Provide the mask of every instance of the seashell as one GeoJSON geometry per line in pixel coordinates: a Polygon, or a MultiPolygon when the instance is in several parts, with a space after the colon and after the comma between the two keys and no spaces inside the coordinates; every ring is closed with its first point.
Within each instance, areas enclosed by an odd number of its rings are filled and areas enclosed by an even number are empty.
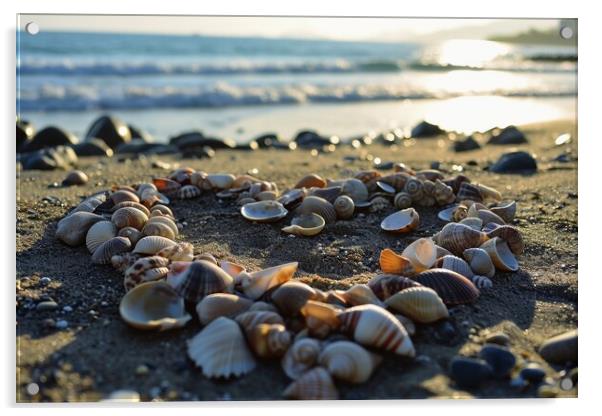
{"type": "MultiPolygon", "coordinates": [[[[396,192],[401,192],[404,188],[408,180],[412,178],[408,173],[402,172],[397,173],[388,175],[380,178],[379,181],[380,182],[387,184],[393,187],[396,192]]],[[[376,188],[378,186],[375,181],[376,188]]]]}
{"type": "Polygon", "coordinates": [[[369,195],[368,189],[364,183],[358,179],[352,178],[344,181],[342,190],[342,194],[349,196],[355,203],[367,200],[369,195]]]}
{"type": "Polygon", "coordinates": [[[436,200],[439,205],[444,205],[449,204],[454,202],[456,197],[452,187],[445,184],[445,183],[438,179],[434,182],[435,187],[433,195],[435,196],[436,200]]]}
{"type": "Polygon", "coordinates": [[[304,283],[296,281],[287,281],[280,286],[271,294],[271,300],[285,316],[295,316],[299,314],[301,309],[306,303],[309,300],[315,300],[318,296],[315,289],[304,283]]]}
{"type": "Polygon", "coordinates": [[[232,187],[236,178],[233,174],[208,174],[204,182],[209,184],[210,188],[223,190],[224,189],[228,189],[232,187]]]}
{"type": "Polygon", "coordinates": [[[481,219],[484,224],[491,223],[493,223],[501,225],[505,225],[505,221],[497,215],[491,211],[487,209],[480,209],[482,210],[478,210],[477,214],[479,219],[481,219]]]}
{"type": "Polygon", "coordinates": [[[379,189],[384,192],[390,194],[395,194],[396,192],[396,188],[391,185],[385,182],[381,181],[377,181],[376,184],[379,189]]]}
{"type": "Polygon", "coordinates": [[[224,317],[219,317],[206,326],[203,330],[188,342],[188,356],[202,369],[203,375],[210,378],[229,377],[234,376],[238,377],[253,370],[256,365],[254,358],[246,343],[243,333],[235,321],[224,317]]]}
{"type": "Polygon", "coordinates": [[[437,259],[436,266],[438,268],[440,268],[454,271],[470,279],[472,278],[474,274],[470,266],[466,261],[459,257],[452,255],[447,255],[437,259]]]}
{"type": "Polygon", "coordinates": [[[151,213],[155,211],[159,211],[160,212],[164,215],[174,218],[174,214],[170,208],[164,205],[160,204],[155,204],[157,205],[152,206],[150,210],[151,210],[151,213]]]}
{"type": "Polygon", "coordinates": [[[148,236],[141,238],[136,244],[133,253],[150,255],[154,255],[163,249],[174,246],[177,243],[167,238],[159,236],[148,236]]]}
{"type": "Polygon", "coordinates": [[[125,252],[120,254],[112,256],[111,259],[111,263],[115,269],[121,272],[124,272],[139,259],[143,256],[129,252],[125,252]]]}
{"type": "Polygon", "coordinates": [[[371,353],[364,348],[357,344],[349,341],[336,341],[326,346],[320,354],[318,360],[320,365],[327,369],[333,377],[350,383],[359,384],[366,382],[371,376],[374,370],[381,360],[381,357],[371,353]]]}
{"type": "Polygon", "coordinates": [[[287,209],[278,201],[258,201],[260,202],[247,203],[241,207],[241,213],[244,218],[250,221],[261,222],[263,223],[268,222],[275,222],[280,220],[285,217],[288,213],[287,209]]]}
{"type": "Polygon", "coordinates": [[[420,272],[430,268],[435,264],[437,258],[436,255],[436,248],[432,238],[420,238],[412,243],[403,250],[402,256],[409,260],[416,272],[420,272]]]}
{"type": "Polygon", "coordinates": [[[186,242],[182,242],[174,245],[169,246],[158,251],[155,255],[166,258],[173,262],[189,262],[193,261],[193,248],[192,244],[186,242]]]}
{"type": "Polygon", "coordinates": [[[414,323],[411,319],[400,314],[394,314],[394,315],[406,330],[410,336],[411,336],[415,335],[416,331],[416,327],[414,323]]]}
{"type": "Polygon", "coordinates": [[[205,189],[205,184],[207,176],[207,173],[206,173],[202,171],[196,171],[191,174],[190,178],[190,182],[191,184],[196,186],[201,189],[205,189]]]}
{"type": "Polygon", "coordinates": [[[476,186],[482,196],[483,200],[490,200],[501,201],[502,197],[501,193],[497,190],[493,188],[479,183],[475,183],[474,185],[476,186]]]}
{"type": "Polygon", "coordinates": [[[334,202],[334,210],[335,208],[337,218],[342,219],[348,219],[352,218],[355,208],[355,204],[353,200],[349,196],[345,195],[340,195],[342,196],[338,196],[334,202]]]}
{"type": "Polygon", "coordinates": [[[136,192],[139,197],[145,192],[150,191],[158,191],[156,186],[152,183],[143,183],[139,184],[136,188],[136,192]]]}
{"type": "Polygon", "coordinates": [[[414,202],[420,200],[423,196],[423,190],[422,183],[419,179],[415,178],[409,178],[406,183],[404,187],[403,191],[411,196],[414,202]]]}
{"type": "Polygon", "coordinates": [[[449,222],[456,221],[454,218],[454,213],[456,209],[460,205],[456,204],[442,210],[438,212],[438,218],[442,221],[449,222]]]}
{"type": "Polygon", "coordinates": [[[475,274],[489,277],[493,277],[495,273],[495,267],[488,253],[484,250],[480,248],[469,248],[464,251],[463,255],[466,260],[475,274]]]}
{"type": "MultiPolygon", "coordinates": [[[[151,216],[145,225],[153,224],[158,223],[163,224],[169,227],[175,236],[179,235],[179,231],[178,227],[175,222],[171,217],[165,216],[151,216]]],[[[153,211],[151,215],[156,212],[158,211],[153,211]]]]}
{"type": "Polygon", "coordinates": [[[370,209],[369,207],[370,212],[377,212],[387,210],[391,205],[390,201],[386,198],[379,196],[372,198],[370,209]]]}
{"type": "Polygon", "coordinates": [[[132,289],[136,286],[142,283],[163,279],[169,271],[168,267],[169,260],[162,257],[154,256],[152,257],[145,257],[138,260],[125,271],[124,281],[124,285],[126,292],[132,289]]]}
{"type": "Polygon", "coordinates": [[[316,174],[309,174],[304,177],[298,181],[294,188],[310,188],[314,187],[318,188],[322,188],[326,187],[326,180],[316,174]]]}
{"type": "Polygon", "coordinates": [[[479,247],[481,244],[489,239],[487,234],[480,232],[466,225],[457,223],[450,223],[445,225],[442,230],[434,235],[433,238],[436,244],[448,250],[453,254],[460,257],[467,248],[479,247]]]}
{"type": "Polygon", "coordinates": [[[481,245],[480,248],[487,252],[496,268],[502,271],[509,272],[513,272],[518,270],[519,266],[517,261],[509,247],[506,241],[503,240],[499,237],[494,237],[481,245]]]}
{"type": "Polygon", "coordinates": [[[353,335],[354,340],[365,346],[378,348],[393,352],[399,355],[414,357],[415,350],[411,340],[405,329],[391,313],[382,308],[370,304],[366,304],[350,308],[339,314],[340,324],[343,331],[353,335]]]}
{"type": "Polygon", "coordinates": [[[256,300],[269,290],[274,287],[278,286],[285,282],[290,280],[296,271],[298,266],[298,262],[292,262],[249,273],[245,273],[241,274],[240,283],[244,294],[251,299],[256,300]]]}
{"type": "Polygon", "coordinates": [[[374,293],[368,285],[364,284],[356,284],[344,292],[341,296],[345,301],[348,305],[356,306],[366,304],[372,304],[378,306],[383,307],[383,304],[374,293]]]}
{"type": "Polygon", "coordinates": [[[198,254],[193,257],[193,261],[198,261],[202,260],[207,261],[216,265],[218,265],[218,263],[216,259],[212,254],[208,253],[200,253],[202,254],[198,254]]]}
{"type": "Polygon", "coordinates": [[[442,257],[446,255],[450,255],[453,254],[446,249],[437,245],[435,245],[436,249],[436,256],[437,258],[442,257]]]}
{"type": "Polygon", "coordinates": [[[306,189],[293,189],[288,191],[287,191],[281,195],[277,200],[288,209],[289,209],[295,206],[299,203],[305,198],[306,194],[306,189]]]}
{"type": "Polygon", "coordinates": [[[173,180],[181,184],[188,183],[190,183],[190,179],[191,175],[195,172],[195,170],[189,167],[185,167],[174,170],[169,176],[169,179],[173,180]]]}
{"type": "Polygon", "coordinates": [[[249,333],[247,333],[247,338],[253,352],[260,358],[278,358],[283,356],[291,344],[292,340],[292,336],[283,324],[269,324],[263,323],[253,327],[249,333]]]}
{"type": "Polygon", "coordinates": [[[148,216],[143,212],[135,208],[131,207],[125,207],[119,209],[112,214],[111,220],[118,228],[131,227],[141,230],[144,225],[148,219],[148,216]]]}
{"type": "Polygon", "coordinates": [[[171,228],[165,224],[157,222],[148,222],[142,229],[143,235],[148,236],[161,236],[167,238],[171,240],[175,240],[176,236],[171,228]]]}
{"type": "Polygon", "coordinates": [[[432,288],[441,298],[446,305],[451,306],[461,304],[474,302],[479,295],[479,291],[470,280],[456,272],[450,270],[434,268],[423,272],[416,276],[415,280],[424,286],[432,288]]]}
{"type": "Polygon", "coordinates": [[[140,203],[132,201],[123,201],[113,206],[110,211],[113,212],[125,207],[131,207],[139,210],[146,214],[148,216],[150,216],[150,212],[147,207],[140,203]]]}
{"type": "Polygon", "coordinates": [[[299,216],[292,219],[291,224],[292,225],[282,228],[283,232],[300,236],[313,236],[319,234],[325,226],[325,221],[320,215],[313,213],[308,214],[302,214],[299,216]]]}
{"type": "Polygon", "coordinates": [[[95,211],[97,207],[104,203],[106,201],[106,197],[103,193],[98,195],[95,195],[87,198],[83,201],[75,208],[70,212],[70,215],[79,212],[89,212],[91,213],[95,211]]]}
{"type": "Polygon", "coordinates": [[[457,194],[461,186],[464,182],[470,183],[470,179],[464,175],[458,175],[453,178],[450,178],[442,180],[443,183],[448,186],[452,187],[452,190],[457,194]]]}
{"type": "Polygon", "coordinates": [[[271,312],[278,313],[278,309],[273,305],[266,302],[260,301],[258,301],[253,303],[251,307],[249,308],[249,312],[254,311],[267,311],[271,312]]]}
{"type": "Polygon", "coordinates": [[[516,208],[517,206],[516,201],[508,201],[497,204],[499,205],[490,208],[491,211],[500,217],[506,222],[510,222],[514,219],[516,212],[516,208]]]}
{"type": "Polygon", "coordinates": [[[217,318],[223,316],[229,318],[233,318],[247,311],[253,303],[251,300],[233,294],[223,293],[213,293],[205,297],[197,304],[196,309],[197,314],[202,325],[206,325],[208,324],[217,318]]]}
{"type": "Polygon", "coordinates": [[[435,183],[429,180],[422,179],[422,190],[424,195],[433,196],[435,192],[436,188],[436,187],[435,183]]]}
{"type": "Polygon", "coordinates": [[[244,188],[249,186],[254,183],[259,182],[261,180],[257,178],[250,175],[244,174],[246,175],[238,175],[232,183],[231,188],[244,188]]]}
{"type": "Polygon", "coordinates": [[[411,261],[405,257],[396,253],[389,249],[383,249],[380,254],[379,261],[380,267],[383,273],[390,274],[409,276],[413,276],[417,273],[411,261]]]}
{"type": "Polygon", "coordinates": [[[394,204],[396,208],[402,210],[408,208],[412,206],[412,199],[411,195],[405,192],[400,192],[395,195],[394,200],[394,204]]]}
{"type": "Polygon", "coordinates": [[[277,198],[277,193],[274,191],[263,191],[261,192],[260,192],[255,196],[256,200],[261,201],[266,201],[270,200],[275,201],[277,198]]]}
{"type": "Polygon", "coordinates": [[[140,202],[140,197],[139,199],[138,195],[133,192],[126,190],[119,190],[117,191],[112,193],[109,198],[115,205],[125,201],[140,202]]]}
{"type": "Polygon", "coordinates": [[[339,312],[337,308],[330,304],[311,300],[308,300],[301,309],[302,314],[306,320],[306,324],[310,334],[320,337],[325,337],[333,330],[338,329],[340,325],[340,321],[338,317],[339,312]]]}
{"type": "Polygon", "coordinates": [[[83,185],[87,183],[89,179],[87,175],[82,171],[78,170],[74,170],[74,171],[69,172],[65,178],[62,182],[63,186],[79,185],[83,185]]]}
{"type": "Polygon", "coordinates": [[[62,241],[70,246],[77,246],[83,244],[85,241],[87,233],[92,226],[96,223],[105,219],[102,216],[83,211],[79,211],[71,214],[65,217],[58,222],[55,236],[62,241]]]}
{"type": "Polygon", "coordinates": [[[94,253],[97,248],[106,241],[116,236],[117,234],[117,229],[115,225],[110,221],[100,221],[91,226],[86,235],[86,245],[90,253],[94,253]]]}
{"type": "Polygon", "coordinates": [[[483,197],[478,187],[475,185],[468,182],[463,182],[460,186],[458,192],[457,190],[456,197],[457,201],[470,200],[478,202],[483,202],[483,197]]]}
{"type": "Polygon", "coordinates": [[[232,262],[226,261],[220,261],[219,264],[220,268],[221,268],[234,278],[236,283],[236,279],[242,272],[246,272],[245,268],[242,266],[238,264],[232,262]]]}
{"type": "Polygon", "coordinates": [[[488,232],[492,231],[501,226],[501,225],[493,223],[487,223],[482,227],[481,231],[485,233],[490,233],[488,232]]]}
{"type": "Polygon", "coordinates": [[[347,300],[343,296],[345,292],[340,290],[331,290],[326,292],[326,296],[321,298],[315,299],[319,301],[327,303],[333,305],[337,307],[342,307],[344,308],[348,306],[347,300]]]}
{"type": "Polygon", "coordinates": [[[319,215],[325,220],[326,224],[334,223],[336,220],[336,212],[334,206],[329,202],[322,198],[314,196],[307,196],[303,201],[296,210],[297,214],[307,214],[314,213],[319,215]]]}
{"type": "Polygon", "coordinates": [[[431,207],[435,205],[436,201],[435,197],[424,194],[419,198],[417,198],[415,202],[418,206],[425,207],[431,207]]]}
{"type": "Polygon", "coordinates": [[[285,354],[281,362],[282,367],[286,375],[293,380],[297,379],[308,370],[317,364],[321,349],[321,342],[313,338],[306,337],[296,340],[290,347],[285,354]]]}
{"type": "Polygon", "coordinates": [[[186,313],[184,306],[184,302],[170,286],[164,282],[159,281],[157,282],[147,282],[139,285],[125,294],[120,303],[119,311],[122,319],[129,325],[137,329],[152,330],[165,330],[182,327],[191,319],[190,315],[186,313]]]}
{"type": "Polygon", "coordinates": [[[457,206],[456,206],[452,212],[452,213],[451,217],[452,221],[459,222],[463,220],[469,216],[468,208],[465,205],[461,204],[457,206]]]}
{"type": "Polygon", "coordinates": [[[153,183],[156,187],[157,191],[169,197],[177,197],[178,191],[182,188],[181,184],[173,180],[166,178],[153,178],[153,183]]]}
{"type": "Polygon", "coordinates": [[[401,291],[388,298],[385,302],[388,307],[403,314],[413,320],[422,323],[431,323],[449,317],[448,310],[444,303],[437,293],[433,289],[426,287],[413,287],[401,291]]]}
{"type": "Polygon", "coordinates": [[[483,221],[481,218],[475,217],[468,217],[458,222],[461,224],[466,225],[480,232],[483,225],[483,221]]]}
{"type": "Polygon", "coordinates": [[[201,195],[202,193],[201,189],[194,185],[185,185],[176,192],[175,197],[182,200],[187,199],[192,199],[197,197],[201,195]]]}
{"type": "Polygon", "coordinates": [[[175,272],[172,276],[168,276],[167,282],[175,289],[177,293],[187,301],[195,304],[208,295],[215,293],[231,293],[233,290],[234,282],[232,277],[216,265],[206,261],[196,261],[188,264],[181,272],[177,270],[178,266],[171,267],[175,272]]]}
{"type": "Polygon", "coordinates": [[[257,202],[256,200],[250,197],[245,197],[243,198],[242,198],[237,201],[238,205],[242,206],[253,203],[257,202]]]}
{"type": "Polygon", "coordinates": [[[420,220],[418,214],[414,208],[407,208],[390,215],[381,222],[381,228],[385,231],[397,233],[405,233],[415,230],[419,225],[420,220]]]}
{"type": "Polygon", "coordinates": [[[381,177],[381,173],[375,170],[371,170],[373,171],[361,171],[355,174],[353,178],[358,179],[361,181],[365,184],[375,179],[377,179],[381,177]]]}
{"type": "Polygon", "coordinates": [[[309,190],[308,195],[311,196],[316,196],[324,199],[333,204],[338,197],[341,196],[342,190],[343,188],[340,186],[332,186],[334,187],[320,188],[313,188],[309,190]]]}
{"type": "Polygon", "coordinates": [[[131,244],[128,238],[122,237],[113,237],[100,245],[94,252],[91,259],[93,264],[107,264],[111,263],[112,256],[131,250],[131,244]]]}
{"type": "Polygon", "coordinates": [[[539,348],[539,354],[548,362],[559,364],[565,364],[568,362],[577,363],[578,357],[578,331],[575,329],[548,339],[539,348]]]}
{"type": "Polygon", "coordinates": [[[385,300],[396,293],[407,288],[421,286],[419,283],[406,277],[396,275],[382,274],[372,278],[367,284],[375,295],[381,300],[385,300]]]}
{"type": "Polygon", "coordinates": [[[423,180],[427,180],[433,182],[437,180],[441,180],[444,179],[444,175],[438,170],[434,169],[422,169],[424,170],[417,171],[415,175],[418,178],[423,180]]]}
{"type": "Polygon", "coordinates": [[[235,319],[238,324],[242,327],[245,332],[249,332],[256,326],[260,324],[280,324],[284,325],[284,321],[278,313],[270,311],[248,311],[238,315],[235,319]]]}
{"type": "Polygon", "coordinates": [[[498,237],[506,242],[514,254],[519,255],[524,252],[524,243],[521,232],[517,228],[513,226],[507,225],[503,225],[491,230],[487,232],[487,236],[491,239],[495,237],[498,237]]]}
{"type": "Polygon", "coordinates": [[[337,400],[339,396],[333,381],[327,370],[321,367],[317,367],[308,371],[287,387],[283,393],[283,396],[288,399],[309,400],[337,400]]]}
{"type": "Polygon", "coordinates": [[[493,282],[488,277],[479,275],[475,275],[470,279],[479,290],[492,288],[493,286],[493,282]]]}

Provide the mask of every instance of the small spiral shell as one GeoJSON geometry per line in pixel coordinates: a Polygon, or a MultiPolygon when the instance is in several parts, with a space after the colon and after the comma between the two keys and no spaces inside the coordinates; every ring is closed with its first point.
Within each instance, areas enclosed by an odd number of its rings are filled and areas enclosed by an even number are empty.
{"type": "Polygon", "coordinates": [[[410,194],[406,192],[400,192],[395,195],[394,202],[395,207],[400,210],[408,208],[412,206],[412,198],[410,194]]]}
{"type": "Polygon", "coordinates": [[[336,341],[326,346],[319,355],[319,364],[328,370],[333,377],[350,383],[359,384],[367,382],[374,370],[380,361],[380,357],[376,356],[357,344],[349,341],[336,341]]]}
{"type": "Polygon", "coordinates": [[[307,337],[296,340],[287,351],[282,360],[281,364],[284,371],[287,376],[294,380],[298,379],[305,372],[317,364],[321,348],[321,342],[316,339],[307,337]]]}
{"type": "Polygon", "coordinates": [[[345,195],[340,195],[335,199],[334,204],[334,208],[336,212],[337,218],[342,219],[350,219],[353,215],[355,208],[355,204],[353,200],[349,196],[345,195]]]}
{"type": "Polygon", "coordinates": [[[247,339],[251,348],[256,355],[261,358],[277,358],[282,357],[289,347],[292,341],[292,336],[283,324],[268,324],[264,323],[254,326],[247,334],[247,339]]]}

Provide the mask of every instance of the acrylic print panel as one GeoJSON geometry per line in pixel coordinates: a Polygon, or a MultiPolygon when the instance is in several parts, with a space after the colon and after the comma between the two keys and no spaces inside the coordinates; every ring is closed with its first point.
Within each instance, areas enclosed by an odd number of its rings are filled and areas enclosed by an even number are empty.
{"type": "Polygon", "coordinates": [[[20,15],[17,39],[17,402],[278,400],[291,399],[543,398],[577,396],[577,24],[575,20],[535,20],[267,17],[20,15]]]}

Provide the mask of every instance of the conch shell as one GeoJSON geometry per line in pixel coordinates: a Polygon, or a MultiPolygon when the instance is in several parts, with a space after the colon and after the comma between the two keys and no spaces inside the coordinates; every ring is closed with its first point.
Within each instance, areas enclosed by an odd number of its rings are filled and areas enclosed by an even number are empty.
{"type": "Polygon", "coordinates": [[[397,209],[402,210],[408,208],[412,206],[412,199],[411,195],[405,192],[400,192],[395,195],[394,200],[394,204],[397,209]]]}
{"type": "Polygon", "coordinates": [[[381,361],[381,357],[371,353],[359,345],[355,343],[347,341],[336,341],[326,346],[319,355],[319,365],[327,369],[333,377],[350,383],[359,384],[366,382],[370,377],[376,367],[381,361]]]}
{"type": "Polygon", "coordinates": [[[388,298],[385,302],[388,307],[406,316],[415,321],[422,323],[431,323],[448,317],[449,315],[447,308],[440,297],[433,289],[426,287],[414,287],[403,290],[388,298]]]}
{"type": "Polygon", "coordinates": [[[496,206],[490,208],[491,211],[499,216],[507,222],[511,222],[515,217],[516,211],[517,206],[516,201],[505,201],[507,202],[500,203],[496,206]]]}
{"type": "Polygon", "coordinates": [[[269,311],[257,310],[252,311],[248,311],[236,316],[235,321],[242,327],[245,332],[249,332],[258,325],[263,324],[280,324],[284,325],[284,320],[278,313],[269,311]]]}
{"type": "Polygon", "coordinates": [[[301,313],[305,318],[307,327],[311,335],[323,338],[327,336],[331,331],[339,328],[340,324],[338,309],[329,304],[317,301],[308,300],[305,305],[301,309],[301,313]]]}
{"type": "Polygon", "coordinates": [[[290,346],[292,339],[291,333],[287,330],[285,326],[281,324],[268,324],[265,323],[254,326],[247,334],[247,338],[254,353],[261,358],[278,358],[283,356],[290,346]]]}

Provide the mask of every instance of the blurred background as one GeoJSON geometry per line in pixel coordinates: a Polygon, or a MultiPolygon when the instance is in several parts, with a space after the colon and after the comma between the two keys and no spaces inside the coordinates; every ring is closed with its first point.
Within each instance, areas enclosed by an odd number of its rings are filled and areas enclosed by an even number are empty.
{"type": "Polygon", "coordinates": [[[468,134],[494,127],[576,117],[577,75],[577,29],[575,20],[325,18],[124,16],[20,15],[19,28],[34,20],[41,30],[34,36],[19,30],[17,38],[17,114],[39,126],[54,124],[83,136],[92,121],[107,112],[136,124],[153,135],[157,142],[166,142],[170,136],[194,129],[243,142],[270,131],[291,139],[300,130],[308,128],[344,138],[395,128],[406,132],[423,118],[448,130],[468,134]],[[571,27],[574,36],[564,40],[560,35],[562,27],[571,27]]]}

